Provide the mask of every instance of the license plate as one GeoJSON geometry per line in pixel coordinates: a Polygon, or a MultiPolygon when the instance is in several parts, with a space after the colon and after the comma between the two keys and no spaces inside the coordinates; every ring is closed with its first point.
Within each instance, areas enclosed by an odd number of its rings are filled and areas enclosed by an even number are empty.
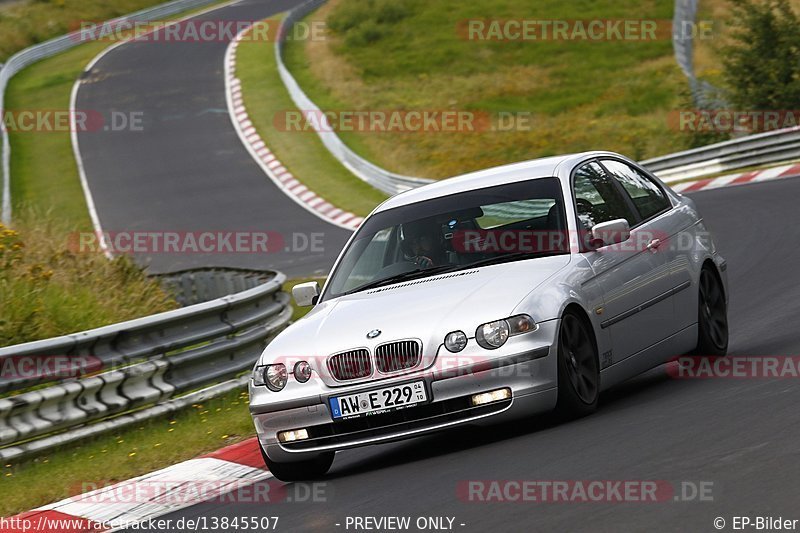
{"type": "Polygon", "coordinates": [[[360,393],[330,398],[329,401],[333,418],[338,419],[351,418],[395,410],[427,401],[427,395],[423,380],[360,393]]]}

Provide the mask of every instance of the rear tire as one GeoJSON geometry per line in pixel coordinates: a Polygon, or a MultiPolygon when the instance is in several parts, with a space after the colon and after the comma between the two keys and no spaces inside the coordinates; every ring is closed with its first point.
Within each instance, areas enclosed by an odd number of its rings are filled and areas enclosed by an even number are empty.
{"type": "Polygon", "coordinates": [[[567,310],[562,318],[558,336],[558,398],[556,408],[557,415],[566,418],[575,418],[585,416],[595,411],[597,407],[600,388],[600,379],[597,352],[593,336],[585,322],[577,313],[567,310]]]}
{"type": "Polygon", "coordinates": [[[335,452],[326,452],[313,459],[294,462],[275,462],[268,457],[261,446],[260,447],[262,456],[268,469],[276,479],[286,482],[305,481],[317,479],[325,475],[330,468],[334,459],[335,452]]]}
{"type": "Polygon", "coordinates": [[[716,273],[706,265],[701,271],[699,282],[698,336],[698,344],[693,354],[704,356],[726,356],[728,347],[728,331],[727,306],[722,286],[716,273]]]}

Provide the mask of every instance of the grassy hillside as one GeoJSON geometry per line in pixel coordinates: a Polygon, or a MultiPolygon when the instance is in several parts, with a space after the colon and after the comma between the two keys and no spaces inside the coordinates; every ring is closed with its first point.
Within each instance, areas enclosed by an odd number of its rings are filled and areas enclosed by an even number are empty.
{"type": "Polygon", "coordinates": [[[582,0],[566,3],[556,0],[494,0],[480,4],[450,0],[332,0],[309,19],[326,21],[331,30],[325,40],[289,43],[286,62],[301,84],[314,100],[325,110],[468,110],[496,114],[500,112],[530,112],[530,129],[510,132],[392,133],[343,132],[342,139],[363,155],[389,169],[408,174],[439,178],[478,168],[552,154],[595,149],[617,150],[639,159],[683,148],[686,140],[666,123],[669,111],[680,107],[686,82],[675,63],[668,37],[647,41],[519,40],[515,41],[469,40],[461,29],[467,19],[534,19],[538,20],[653,19],[661,25],[672,19],[672,0],[582,0]]]}
{"type": "Polygon", "coordinates": [[[165,0],[115,0],[111,2],[104,0],[18,0],[0,5],[0,64],[14,53],[29,46],[69,32],[78,28],[81,21],[100,21],[109,19],[163,3],[165,0]]]}

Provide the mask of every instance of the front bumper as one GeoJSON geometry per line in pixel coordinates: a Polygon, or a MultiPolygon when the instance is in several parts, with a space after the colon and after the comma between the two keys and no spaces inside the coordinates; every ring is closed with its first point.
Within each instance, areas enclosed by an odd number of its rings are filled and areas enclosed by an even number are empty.
{"type": "Polygon", "coordinates": [[[251,387],[250,409],[261,446],[272,461],[283,462],[305,460],[320,453],[403,439],[445,429],[456,425],[494,423],[550,410],[555,406],[557,394],[556,338],[559,320],[541,322],[536,332],[511,338],[501,349],[491,351],[479,349],[457,358],[441,347],[432,367],[393,378],[345,386],[330,387],[318,380],[292,387],[284,397],[263,387],[251,387]],[[327,398],[413,381],[424,380],[430,397],[429,403],[387,413],[348,420],[333,420],[327,398]],[[470,404],[471,395],[507,387],[511,390],[511,398],[476,407],[470,404]],[[309,439],[281,443],[277,436],[279,432],[302,428],[308,431],[309,439]],[[308,394],[298,394],[306,389],[308,394]]]}

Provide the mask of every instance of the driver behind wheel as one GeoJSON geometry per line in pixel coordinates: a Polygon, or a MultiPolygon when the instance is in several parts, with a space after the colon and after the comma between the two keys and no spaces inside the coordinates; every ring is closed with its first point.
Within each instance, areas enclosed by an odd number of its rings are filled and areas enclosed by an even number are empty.
{"type": "Polygon", "coordinates": [[[429,268],[443,263],[443,254],[441,228],[434,222],[430,221],[417,221],[415,222],[403,224],[402,229],[402,237],[401,246],[404,254],[408,260],[413,262],[420,268],[429,268]]]}

